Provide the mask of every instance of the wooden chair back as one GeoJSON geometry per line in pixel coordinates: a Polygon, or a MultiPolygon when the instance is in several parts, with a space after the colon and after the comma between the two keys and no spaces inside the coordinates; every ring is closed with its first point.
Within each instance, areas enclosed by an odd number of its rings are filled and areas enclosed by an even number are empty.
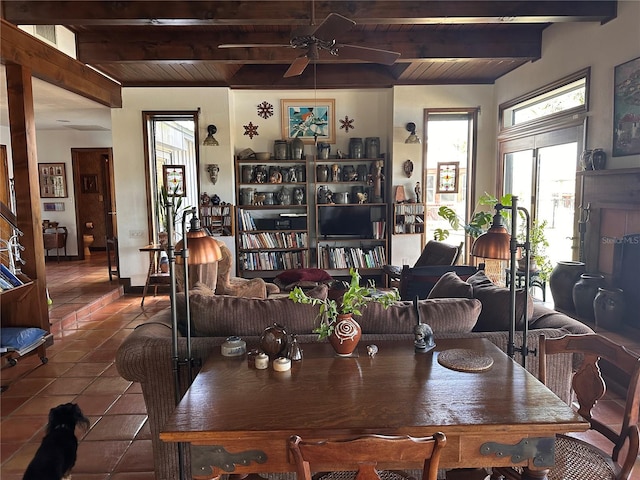
{"type": "Polygon", "coordinates": [[[455,265],[459,257],[463,247],[463,242],[459,245],[451,245],[441,242],[433,240],[429,240],[425,246],[420,256],[414,265],[414,267],[430,266],[435,265],[455,265]]]}
{"type": "Polygon", "coordinates": [[[583,334],[579,335],[567,335],[556,338],[546,338],[541,334],[539,348],[540,353],[539,374],[540,379],[544,384],[546,380],[546,357],[553,354],[566,353],[582,354],[582,363],[573,376],[572,387],[579,406],[578,413],[590,422],[591,428],[607,438],[613,445],[610,457],[621,468],[617,479],[628,479],[638,454],[640,441],[638,426],[640,403],[640,356],[599,334],[583,334]],[[622,415],[619,422],[612,421],[609,413],[606,420],[600,420],[594,407],[605,394],[607,387],[601,372],[599,360],[605,360],[621,373],[626,384],[626,399],[622,415]],[[629,445],[622,461],[619,459],[625,443],[629,445]]]}
{"type": "Polygon", "coordinates": [[[295,463],[298,480],[312,480],[311,473],[313,467],[319,467],[324,471],[346,471],[357,470],[356,480],[381,480],[376,467],[379,462],[389,468],[402,468],[406,462],[421,462],[423,466],[422,480],[437,480],[437,473],[441,451],[447,440],[443,433],[437,432],[433,436],[425,437],[366,435],[351,439],[339,440],[305,441],[300,436],[292,436],[289,440],[289,451],[292,459],[295,463]]]}

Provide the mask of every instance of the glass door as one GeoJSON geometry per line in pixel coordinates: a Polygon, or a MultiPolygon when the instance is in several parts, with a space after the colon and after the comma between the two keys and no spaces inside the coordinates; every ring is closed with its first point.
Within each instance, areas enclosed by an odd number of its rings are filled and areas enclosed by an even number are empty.
{"type": "Polygon", "coordinates": [[[576,172],[578,168],[579,153],[582,148],[582,126],[577,126],[503,142],[499,145],[503,166],[503,193],[511,193],[519,197],[519,205],[528,209],[533,220],[537,221],[539,225],[546,221],[544,232],[549,244],[546,252],[552,264],[556,264],[559,260],[577,260],[578,254],[577,218],[575,201],[577,194],[576,172]]]}

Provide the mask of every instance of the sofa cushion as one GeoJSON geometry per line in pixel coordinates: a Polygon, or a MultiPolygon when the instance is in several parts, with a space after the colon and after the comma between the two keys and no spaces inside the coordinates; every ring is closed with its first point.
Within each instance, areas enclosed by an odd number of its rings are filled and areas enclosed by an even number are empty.
{"type": "MultiPolygon", "coordinates": [[[[422,300],[418,302],[423,322],[429,324],[435,333],[467,333],[472,331],[478,319],[481,309],[481,304],[478,300],[470,299],[443,298],[422,300]]],[[[363,316],[355,318],[361,326],[363,334],[390,334],[411,333],[418,320],[412,302],[406,301],[399,301],[385,309],[380,303],[370,303],[362,310],[363,316]]]]}
{"type": "MultiPolygon", "coordinates": [[[[509,330],[510,324],[510,293],[508,288],[495,285],[482,270],[467,279],[467,282],[473,287],[473,297],[481,301],[482,305],[482,309],[476,325],[473,331],[502,331],[509,330]]],[[[533,302],[531,297],[523,290],[516,290],[516,329],[521,329],[524,310],[524,303],[526,298],[527,306],[527,315],[529,319],[533,312],[533,302]]]]}
{"type": "Polygon", "coordinates": [[[302,288],[306,288],[317,285],[321,283],[330,283],[334,278],[324,270],[317,268],[300,268],[298,269],[292,269],[282,272],[274,279],[274,283],[284,290],[292,290],[295,286],[299,286],[302,288]]]}
{"type": "MultiPolygon", "coordinates": [[[[264,329],[274,323],[282,324],[289,333],[303,334],[310,333],[317,325],[318,307],[314,306],[295,303],[286,297],[265,299],[219,295],[210,295],[197,291],[190,292],[191,332],[194,337],[226,337],[231,335],[246,336],[252,336],[261,335],[264,329]]],[[[176,300],[179,328],[183,331],[186,324],[184,293],[177,293],[176,300]]],[[[318,298],[326,298],[328,289],[324,284],[310,291],[306,294],[318,298]]]]}
{"type": "Polygon", "coordinates": [[[456,272],[447,272],[438,280],[430,292],[427,298],[473,298],[473,289],[470,284],[459,277],[456,272]]]}

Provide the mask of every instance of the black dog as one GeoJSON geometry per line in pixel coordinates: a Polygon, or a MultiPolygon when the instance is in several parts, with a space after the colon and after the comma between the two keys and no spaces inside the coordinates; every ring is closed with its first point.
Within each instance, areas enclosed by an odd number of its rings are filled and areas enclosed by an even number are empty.
{"type": "Polygon", "coordinates": [[[66,403],[51,409],[49,413],[49,420],[45,436],[33,459],[27,468],[22,480],[61,480],[70,474],[71,469],[75,465],[78,443],[75,433],[75,428],[78,423],[83,427],[85,431],[89,428],[90,422],[83,414],[78,405],[73,403],[66,403]]]}

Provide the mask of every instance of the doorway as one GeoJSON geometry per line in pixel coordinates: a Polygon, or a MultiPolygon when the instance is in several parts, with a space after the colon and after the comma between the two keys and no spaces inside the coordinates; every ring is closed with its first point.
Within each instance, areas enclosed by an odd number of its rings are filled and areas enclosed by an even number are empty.
{"type": "Polygon", "coordinates": [[[553,265],[562,260],[578,260],[579,248],[575,199],[579,198],[578,185],[576,178],[579,154],[582,150],[583,124],[503,142],[499,145],[503,179],[502,185],[503,193],[511,193],[519,197],[519,205],[528,209],[532,219],[540,224],[546,221],[545,235],[549,243],[547,254],[553,265]]]}
{"type": "Polygon", "coordinates": [[[117,239],[117,224],[115,202],[115,191],[112,154],[112,148],[71,148],[76,214],[76,225],[78,252],[78,257],[81,261],[91,254],[92,250],[109,251],[108,246],[117,239]]]}

